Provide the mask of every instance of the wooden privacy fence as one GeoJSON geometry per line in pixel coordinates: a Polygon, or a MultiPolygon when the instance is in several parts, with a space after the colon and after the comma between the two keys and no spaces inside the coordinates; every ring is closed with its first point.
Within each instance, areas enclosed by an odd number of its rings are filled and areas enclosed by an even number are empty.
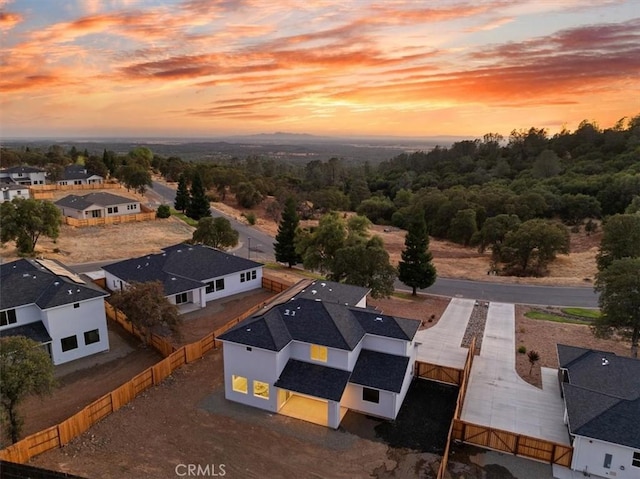
{"type": "MultiPolygon", "coordinates": [[[[181,366],[198,360],[206,353],[221,344],[216,338],[223,333],[263,307],[267,303],[260,303],[196,342],[183,346],[177,349],[162,337],[152,334],[152,345],[163,355],[164,359],[140,373],[124,384],[93,402],[77,413],[60,423],[26,437],[20,441],[0,451],[0,459],[20,463],[25,463],[35,456],[49,450],[63,446],[86,431],[94,424],[133,400],[137,396],[146,390],[159,384],[181,366]]],[[[124,314],[105,302],[107,316],[122,326],[125,330],[141,339],[143,334],[127,320],[124,314]]],[[[273,279],[268,279],[268,284],[272,291],[286,287],[287,283],[273,279]]]]}
{"type": "Polygon", "coordinates": [[[476,343],[476,339],[475,335],[472,339],[468,349],[467,356],[463,370],[460,373],[460,386],[452,421],[450,425],[443,455],[437,475],[437,479],[443,479],[446,477],[448,464],[448,459],[450,451],[450,447],[453,437],[454,421],[460,417],[468,385],[468,382],[473,361],[475,355],[476,343]]]}
{"type": "Polygon", "coordinates": [[[529,458],[552,464],[556,464],[567,467],[571,467],[573,448],[569,445],[557,443],[542,439],[480,425],[468,423],[459,419],[453,419],[453,438],[468,443],[529,458]]]}
{"type": "Polygon", "coordinates": [[[96,226],[113,224],[117,224],[155,220],[156,218],[156,212],[153,210],[141,204],[142,213],[132,214],[127,214],[112,216],[93,218],[78,219],[72,217],[64,216],[63,219],[65,223],[71,226],[80,227],[96,226]]]}
{"type": "Polygon", "coordinates": [[[122,186],[118,183],[91,183],[93,184],[75,185],[60,185],[56,184],[34,185],[29,186],[30,197],[36,199],[50,199],[54,198],[54,192],[57,191],[80,190],[112,189],[118,189],[122,186]]]}

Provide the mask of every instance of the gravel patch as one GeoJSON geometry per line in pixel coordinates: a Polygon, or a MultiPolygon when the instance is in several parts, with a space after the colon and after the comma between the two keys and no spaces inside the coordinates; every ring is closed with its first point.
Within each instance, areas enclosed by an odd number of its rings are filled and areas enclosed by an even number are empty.
{"type": "Polygon", "coordinates": [[[489,302],[483,301],[476,301],[475,305],[463,337],[461,345],[463,347],[469,347],[474,336],[476,337],[476,354],[480,354],[485,325],[486,324],[489,302]]]}

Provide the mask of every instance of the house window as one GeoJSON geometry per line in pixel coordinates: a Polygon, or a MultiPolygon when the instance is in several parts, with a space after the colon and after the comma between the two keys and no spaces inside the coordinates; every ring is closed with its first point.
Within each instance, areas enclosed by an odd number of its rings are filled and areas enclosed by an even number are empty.
{"type": "Polygon", "coordinates": [[[611,454],[605,454],[605,456],[603,466],[604,468],[609,469],[611,468],[612,456],[611,454]]]}
{"type": "Polygon", "coordinates": [[[246,351],[251,352],[252,351],[252,347],[246,347],[246,351]]]}
{"type": "Polygon", "coordinates": [[[76,309],[80,307],[79,303],[74,303],[73,306],[74,309],[76,309]]]}
{"type": "Polygon", "coordinates": [[[64,352],[78,348],[78,344],[77,337],[74,335],[69,337],[63,338],[61,339],[61,343],[62,351],[64,352]]]}
{"type": "Polygon", "coordinates": [[[118,213],[118,207],[116,206],[114,207],[109,207],[107,208],[108,214],[118,213]]]}
{"type": "Polygon", "coordinates": [[[214,292],[215,292],[215,284],[213,281],[206,284],[206,288],[205,292],[208,294],[214,292]]]}
{"type": "Polygon", "coordinates": [[[96,329],[95,330],[84,332],[84,337],[85,345],[89,345],[100,341],[100,336],[99,331],[100,330],[96,329]]]}
{"type": "Polygon", "coordinates": [[[269,385],[270,384],[255,380],[253,382],[253,396],[258,397],[269,400],[269,385]]]}
{"type": "Polygon", "coordinates": [[[251,271],[251,279],[254,280],[256,279],[257,275],[257,274],[256,270],[252,270],[254,271],[251,271]]]}
{"type": "Polygon", "coordinates": [[[240,280],[241,282],[245,282],[245,273],[241,273],[240,276],[240,280]]]}
{"type": "Polygon", "coordinates": [[[640,451],[633,453],[632,464],[632,466],[640,468],[640,451]]]}
{"type": "Polygon", "coordinates": [[[16,312],[14,308],[9,310],[1,311],[0,314],[0,326],[5,326],[11,324],[13,324],[17,322],[16,312]]]}
{"type": "Polygon", "coordinates": [[[185,291],[185,293],[176,294],[175,298],[176,304],[182,304],[188,302],[188,295],[185,291]]]}
{"type": "Polygon", "coordinates": [[[81,185],[82,183],[82,181],[80,180],[74,180],[74,185],[81,185]]]}
{"type": "Polygon", "coordinates": [[[225,289],[225,285],[224,278],[219,279],[215,280],[215,287],[216,291],[224,290],[225,289]]]}
{"type": "Polygon", "coordinates": [[[248,392],[248,381],[246,377],[239,376],[235,375],[232,375],[232,387],[233,391],[242,393],[247,394],[248,392]]]}
{"type": "Polygon", "coordinates": [[[310,349],[310,358],[316,361],[327,362],[328,356],[328,351],[327,347],[318,345],[311,344],[310,349]]]}
{"type": "Polygon", "coordinates": [[[379,390],[363,387],[362,393],[362,397],[363,401],[365,401],[373,403],[379,403],[379,390]]]}
{"type": "Polygon", "coordinates": [[[100,217],[100,210],[93,210],[91,211],[91,215],[93,218],[97,218],[100,217]]]}

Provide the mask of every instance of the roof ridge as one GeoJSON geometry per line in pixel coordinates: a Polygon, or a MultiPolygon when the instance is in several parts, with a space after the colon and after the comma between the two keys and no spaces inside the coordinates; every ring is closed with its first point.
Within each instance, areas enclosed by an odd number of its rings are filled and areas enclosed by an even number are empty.
{"type": "MultiPolygon", "coordinates": [[[[352,319],[353,324],[356,324],[362,331],[362,337],[366,332],[356,317],[352,313],[349,307],[344,307],[343,305],[336,303],[321,301],[319,302],[325,310],[329,316],[331,320],[330,322],[339,334],[343,341],[345,347],[351,349],[351,346],[347,340],[343,331],[336,322],[336,319],[332,313],[327,309],[327,305],[330,305],[330,307],[342,310],[346,310],[352,319]]],[[[312,300],[308,300],[311,301],[316,301],[312,300]]]]}

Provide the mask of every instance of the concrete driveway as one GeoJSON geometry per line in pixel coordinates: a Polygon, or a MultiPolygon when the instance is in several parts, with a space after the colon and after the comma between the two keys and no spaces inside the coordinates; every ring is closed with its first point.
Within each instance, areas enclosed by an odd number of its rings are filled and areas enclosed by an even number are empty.
{"type": "Polygon", "coordinates": [[[461,419],[467,422],[570,445],[567,428],[563,421],[564,410],[557,377],[557,370],[542,367],[542,389],[532,386],[520,378],[515,369],[515,308],[513,304],[491,302],[489,306],[480,355],[474,359],[468,388],[462,412],[461,419]]]}

